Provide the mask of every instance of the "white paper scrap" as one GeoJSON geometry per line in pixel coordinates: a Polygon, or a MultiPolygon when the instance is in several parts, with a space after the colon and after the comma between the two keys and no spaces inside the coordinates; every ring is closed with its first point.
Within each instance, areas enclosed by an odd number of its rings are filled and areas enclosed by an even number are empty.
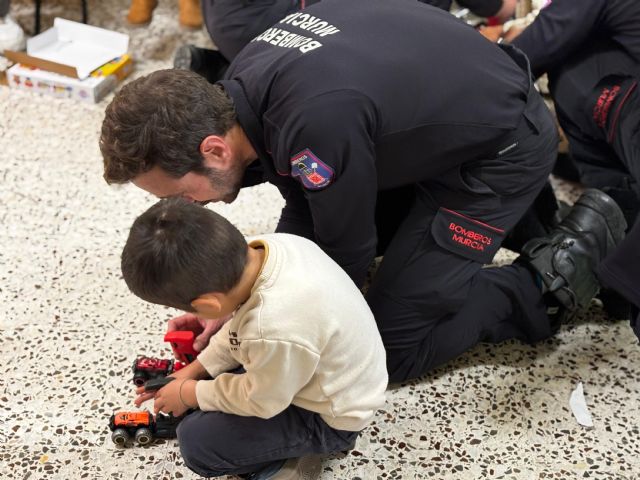
{"type": "Polygon", "coordinates": [[[593,421],[588,409],[584,395],[582,382],[579,382],[576,387],[572,392],[569,401],[571,409],[578,423],[583,426],[590,428],[593,428],[593,421]]]}

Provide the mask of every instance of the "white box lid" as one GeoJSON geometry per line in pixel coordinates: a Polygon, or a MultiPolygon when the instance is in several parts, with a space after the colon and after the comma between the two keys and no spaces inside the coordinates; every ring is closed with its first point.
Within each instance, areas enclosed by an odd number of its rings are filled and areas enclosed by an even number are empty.
{"type": "Polygon", "coordinates": [[[27,41],[27,53],[31,56],[71,66],[75,68],[80,79],[87,78],[92,71],[117,57],[127,53],[129,39],[129,35],[59,18],[55,18],[53,27],[27,41]]]}

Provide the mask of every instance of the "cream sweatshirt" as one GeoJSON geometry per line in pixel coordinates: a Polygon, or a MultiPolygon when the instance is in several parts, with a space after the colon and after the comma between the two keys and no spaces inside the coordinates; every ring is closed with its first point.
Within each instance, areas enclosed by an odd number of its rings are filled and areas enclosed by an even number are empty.
{"type": "Polygon", "coordinates": [[[388,379],[383,345],[372,314],[361,293],[344,271],[314,243],[304,238],[286,234],[271,234],[253,238],[251,246],[265,246],[265,259],[249,299],[239,307],[234,316],[212,337],[208,346],[199,354],[198,359],[214,379],[197,381],[196,394],[200,409],[207,411],[220,411],[237,415],[270,418],[283,411],[291,404],[319,414],[328,425],[339,430],[358,431],[368,425],[378,408],[383,407],[388,379]],[[242,374],[224,373],[241,365],[247,372],[242,374]]]}

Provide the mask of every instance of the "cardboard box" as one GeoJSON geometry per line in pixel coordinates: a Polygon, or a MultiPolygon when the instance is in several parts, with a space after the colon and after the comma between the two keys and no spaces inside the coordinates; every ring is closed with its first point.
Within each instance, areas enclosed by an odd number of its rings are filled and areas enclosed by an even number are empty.
{"type": "Polygon", "coordinates": [[[27,41],[27,55],[32,58],[47,61],[67,68],[64,72],[21,60],[19,62],[63,74],[74,73],[70,75],[80,79],[85,79],[95,70],[114,59],[127,53],[129,39],[128,35],[60,18],[55,18],[53,27],[27,41]]]}
{"type": "Polygon", "coordinates": [[[6,72],[9,67],[11,64],[9,61],[0,56],[0,85],[6,86],[8,85],[7,81],[6,72]]]}
{"type": "Polygon", "coordinates": [[[67,98],[90,103],[95,103],[99,101],[107,94],[113,90],[119,81],[126,77],[132,70],[132,58],[128,55],[123,55],[92,72],[89,77],[83,80],[40,69],[29,65],[17,64],[11,67],[7,72],[9,86],[20,90],[36,92],[60,98],[67,98]]]}
{"type": "Polygon", "coordinates": [[[132,59],[127,53],[129,37],[124,34],[56,17],[52,28],[32,38],[27,41],[27,52],[5,51],[5,56],[16,64],[7,71],[7,80],[10,87],[29,91],[33,91],[61,98],[69,98],[92,103],[98,102],[115,87],[118,81],[126,77],[132,71],[132,59]]]}

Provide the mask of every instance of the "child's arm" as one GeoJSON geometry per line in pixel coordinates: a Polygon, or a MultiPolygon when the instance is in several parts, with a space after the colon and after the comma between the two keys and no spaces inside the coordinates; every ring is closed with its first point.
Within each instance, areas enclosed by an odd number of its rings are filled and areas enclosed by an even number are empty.
{"type": "Polygon", "coordinates": [[[154,415],[161,411],[167,413],[171,413],[175,416],[180,416],[190,409],[195,409],[199,407],[195,393],[195,386],[198,380],[187,378],[179,378],[169,383],[155,393],[154,410],[154,415]]]}
{"type": "Polygon", "coordinates": [[[154,412],[162,411],[166,413],[171,412],[175,415],[180,415],[190,408],[198,408],[199,404],[196,397],[196,388],[197,380],[212,377],[240,366],[239,362],[230,354],[229,323],[228,321],[210,340],[206,348],[200,353],[195,361],[170,376],[177,378],[156,392],[144,392],[144,386],[137,390],[141,394],[136,400],[136,405],[154,397],[154,412]]]}
{"type": "MultiPolygon", "coordinates": [[[[180,382],[191,379],[194,380],[209,378],[209,374],[199,361],[196,358],[196,360],[169,376],[175,378],[180,382]]],[[[165,387],[157,391],[146,391],[144,385],[136,388],[136,392],[138,395],[134,401],[134,404],[139,407],[144,402],[152,398],[157,397],[157,393],[165,387]]]]}
{"type": "Polygon", "coordinates": [[[246,372],[242,374],[223,373],[212,380],[200,380],[195,387],[196,398],[201,409],[225,412],[245,416],[256,416],[262,418],[271,418],[287,408],[299,391],[307,385],[317,369],[320,355],[304,346],[291,342],[264,340],[243,340],[240,346],[244,357],[248,359],[243,365],[246,372]]]}
{"type": "MultiPolygon", "coordinates": [[[[134,401],[135,405],[139,406],[144,402],[155,397],[154,410],[162,409],[165,402],[175,407],[180,405],[176,403],[179,399],[179,391],[174,391],[177,385],[181,385],[184,380],[195,380],[214,377],[218,374],[238,367],[239,363],[231,356],[229,348],[229,322],[226,322],[220,329],[209,341],[209,345],[199,354],[196,360],[171,375],[180,381],[172,382],[161,389],[153,392],[145,392],[143,385],[135,390],[138,395],[134,401]],[[160,396],[165,397],[159,403],[158,400],[160,396]]],[[[193,388],[195,389],[195,382],[189,382],[194,384],[193,388]]],[[[197,408],[197,401],[193,405],[197,408]]]]}
{"type": "Polygon", "coordinates": [[[240,366],[239,362],[232,356],[231,351],[232,346],[230,342],[229,331],[230,322],[226,322],[220,329],[209,341],[209,343],[202,351],[197,358],[211,377],[214,378],[221,373],[229,371],[240,366]]]}
{"type": "Polygon", "coordinates": [[[203,350],[209,343],[211,337],[221,328],[223,324],[230,320],[232,314],[215,320],[203,319],[192,313],[186,313],[182,315],[169,320],[167,326],[167,333],[176,330],[188,330],[193,331],[196,336],[193,343],[194,349],[199,352],[203,350]]]}

